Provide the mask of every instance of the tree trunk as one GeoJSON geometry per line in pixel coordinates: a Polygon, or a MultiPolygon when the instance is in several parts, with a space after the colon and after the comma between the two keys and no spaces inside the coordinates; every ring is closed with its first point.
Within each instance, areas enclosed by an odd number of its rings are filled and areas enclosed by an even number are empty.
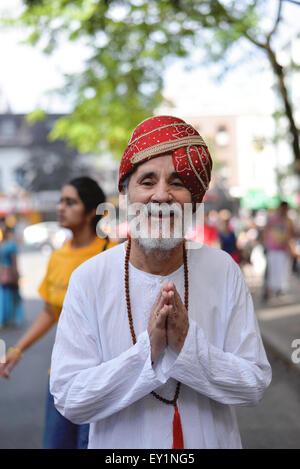
{"type": "Polygon", "coordinates": [[[274,73],[278,80],[278,88],[284,104],[285,114],[288,120],[289,124],[289,131],[291,135],[292,139],[292,145],[294,156],[295,169],[299,175],[300,173],[300,154],[299,137],[299,133],[294,119],[292,105],[289,99],[287,90],[285,82],[285,76],[284,71],[282,66],[277,62],[275,54],[269,45],[265,49],[267,53],[273,69],[274,73]]]}

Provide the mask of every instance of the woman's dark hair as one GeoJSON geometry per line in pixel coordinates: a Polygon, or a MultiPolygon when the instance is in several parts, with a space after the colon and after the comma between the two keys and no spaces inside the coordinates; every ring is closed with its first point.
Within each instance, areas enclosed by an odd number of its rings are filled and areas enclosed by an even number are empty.
{"type": "MultiPolygon", "coordinates": [[[[102,190],[96,181],[89,177],[85,176],[86,177],[78,177],[71,180],[68,184],[73,186],[77,191],[80,198],[85,207],[86,214],[87,213],[98,207],[98,205],[105,202],[106,198],[102,190]]],[[[92,226],[96,234],[96,228],[97,224],[101,217],[101,215],[96,215],[92,220],[92,226]]]]}

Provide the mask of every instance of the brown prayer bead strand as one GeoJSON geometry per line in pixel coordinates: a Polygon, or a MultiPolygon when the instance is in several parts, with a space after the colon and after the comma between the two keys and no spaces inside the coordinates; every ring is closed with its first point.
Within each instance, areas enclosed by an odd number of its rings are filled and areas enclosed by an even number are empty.
{"type": "MultiPolygon", "coordinates": [[[[127,244],[125,260],[125,289],[127,309],[130,330],[132,338],[133,344],[137,343],[136,342],[136,337],[133,324],[133,320],[131,312],[130,294],[129,287],[129,261],[131,245],[131,240],[129,237],[127,244]]],[[[183,247],[184,275],[185,297],[185,307],[188,312],[189,285],[188,278],[187,253],[184,240],[183,247]]],[[[166,399],[161,396],[154,391],[151,391],[151,393],[155,398],[168,405],[176,406],[177,402],[179,396],[181,383],[177,382],[174,398],[171,400],[166,399]]]]}
{"type": "Polygon", "coordinates": [[[129,238],[126,251],[125,264],[125,286],[126,298],[128,317],[130,330],[132,338],[133,344],[136,344],[136,337],[133,324],[133,320],[131,312],[130,296],[129,291],[129,260],[131,244],[131,240],[129,238]]]}
{"type": "Polygon", "coordinates": [[[187,253],[185,244],[185,240],[184,239],[183,251],[184,269],[184,279],[185,295],[185,299],[184,301],[186,310],[188,311],[189,293],[189,285],[188,272],[187,253]]]}
{"type": "Polygon", "coordinates": [[[164,398],[158,394],[154,391],[151,391],[151,393],[155,398],[168,405],[172,405],[174,406],[176,405],[180,390],[181,383],[179,382],[177,382],[174,398],[171,400],[164,398]]]}

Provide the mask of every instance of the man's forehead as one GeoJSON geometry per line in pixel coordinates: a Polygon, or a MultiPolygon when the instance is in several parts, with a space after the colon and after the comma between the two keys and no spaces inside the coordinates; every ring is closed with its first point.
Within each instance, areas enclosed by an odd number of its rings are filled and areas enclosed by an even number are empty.
{"type": "Polygon", "coordinates": [[[138,174],[150,172],[149,171],[156,173],[163,171],[165,172],[176,173],[175,171],[174,164],[172,159],[172,155],[163,155],[152,158],[149,160],[138,165],[135,172],[138,174]]]}

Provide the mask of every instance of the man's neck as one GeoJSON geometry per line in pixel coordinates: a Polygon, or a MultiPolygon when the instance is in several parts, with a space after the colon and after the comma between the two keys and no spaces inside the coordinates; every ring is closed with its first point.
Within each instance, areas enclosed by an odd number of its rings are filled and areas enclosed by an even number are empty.
{"type": "Polygon", "coordinates": [[[182,251],[183,241],[174,248],[173,248],[168,251],[155,249],[145,250],[136,239],[132,239],[131,244],[130,261],[132,265],[138,269],[152,274],[165,276],[177,270],[183,263],[183,249],[182,251]]]}
{"type": "Polygon", "coordinates": [[[73,232],[73,237],[71,241],[71,245],[73,249],[77,249],[85,247],[93,243],[94,240],[96,235],[94,231],[89,227],[87,226],[82,229],[73,232]]]}

